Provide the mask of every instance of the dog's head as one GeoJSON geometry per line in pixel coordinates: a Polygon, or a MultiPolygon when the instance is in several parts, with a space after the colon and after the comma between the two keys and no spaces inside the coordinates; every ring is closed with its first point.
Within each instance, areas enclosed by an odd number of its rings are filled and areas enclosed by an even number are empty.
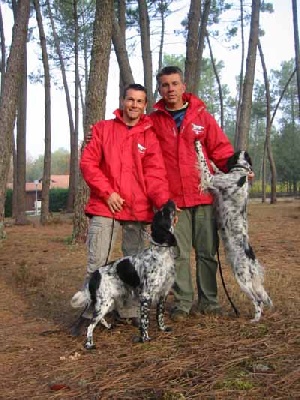
{"type": "Polygon", "coordinates": [[[252,161],[247,151],[245,151],[241,150],[234,153],[234,155],[229,158],[227,163],[227,167],[229,172],[233,170],[234,169],[244,169],[250,172],[252,171],[252,161]]]}
{"type": "Polygon", "coordinates": [[[155,213],[151,227],[151,235],[154,242],[162,245],[165,244],[169,246],[176,246],[177,242],[174,233],[174,222],[176,214],[176,208],[175,203],[170,199],[161,209],[155,213]]]}

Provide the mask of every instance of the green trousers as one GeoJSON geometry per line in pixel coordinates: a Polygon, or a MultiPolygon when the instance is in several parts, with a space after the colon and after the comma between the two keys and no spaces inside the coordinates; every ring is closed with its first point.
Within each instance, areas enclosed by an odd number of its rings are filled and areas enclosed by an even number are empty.
{"type": "Polygon", "coordinates": [[[203,310],[208,307],[211,308],[218,308],[217,287],[216,275],[218,265],[215,257],[218,244],[218,238],[216,221],[212,204],[199,206],[183,209],[179,214],[178,222],[175,228],[175,235],[177,239],[179,256],[176,260],[176,277],[173,291],[175,298],[175,307],[189,313],[192,306],[194,298],[194,293],[191,268],[191,252],[194,247],[195,252],[196,268],[196,281],[198,293],[197,300],[199,309],[203,310]]]}

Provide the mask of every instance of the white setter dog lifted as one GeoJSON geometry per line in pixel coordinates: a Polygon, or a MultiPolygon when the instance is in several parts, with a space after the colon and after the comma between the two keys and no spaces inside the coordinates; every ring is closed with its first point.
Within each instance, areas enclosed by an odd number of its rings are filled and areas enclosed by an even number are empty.
{"type": "Polygon", "coordinates": [[[200,141],[196,141],[195,145],[198,158],[199,168],[201,177],[200,190],[210,190],[214,196],[216,213],[218,223],[218,227],[224,246],[227,259],[231,266],[234,273],[235,277],[241,288],[253,302],[255,309],[255,317],[251,321],[256,322],[260,320],[264,304],[272,307],[272,302],[263,286],[263,267],[256,258],[253,250],[249,242],[247,214],[247,206],[249,194],[249,188],[248,175],[252,168],[252,162],[249,154],[245,151],[239,151],[232,156],[228,161],[228,173],[224,174],[219,171],[212,175],[203,153],[200,141]]]}
{"type": "Polygon", "coordinates": [[[172,329],[164,325],[164,311],[166,298],[174,282],[175,272],[173,247],[177,245],[174,234],[175,204],[170,199],[154,216],[151,226],[151,246],[138,254],[122,258],[96,270],[92,276],[88,286],[84,292],[80,291],[73,296],[71,304],[74,308],[87,307],[92,304],[95,310],[93,317],[87,331],[86,349],[91,349],[95,347],[93,341],[93,331],[99,321],[108,328],[112,327],[103,319],[108,312],[118,308],[118,304],[123,306],[129,298],[137,299],[140,303],[140,335],[136,341],[145,342],[151,340],[148,334],[149,316],[149,308],[152,302],[157,304],[156,317],[158,328],[162,331],[168,332],[172,329]]]}

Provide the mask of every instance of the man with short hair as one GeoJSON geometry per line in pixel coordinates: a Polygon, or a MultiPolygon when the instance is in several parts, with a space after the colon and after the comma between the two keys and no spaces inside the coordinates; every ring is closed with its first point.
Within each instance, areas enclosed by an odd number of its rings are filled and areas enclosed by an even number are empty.
{"type": "MultiPolygon", "coordinates": [[[[90,217],[88,236],[88,261],[84,287],[87,285],[93,272],[100,267],[107,263],[110,252],[113,248],[120,225],[127,226],[129,232],[138,225],[139,235],[134,238],[127,237],[123,242],[123,255],[131,255],[143,249],[144,238],[142,233],[144,229],[144,225],[152,221],[154,207],[158,209],[169,200],[169,191],[165,168],[159,143],[153,129],[151,119],[144,114],[147,103],[147,93],[145,88],[138,84],[131,84],[125,88],[122,103],[122,109],[115,110],[115,119],[99,121],[92,128],[92,135],[91,139],[84,149],[81,157],[80,166],[82,174],[90,189],[90,196],[84,212],[90,217]]],[[[124,308],[122,317],[131,318],[137,317],[137,306],[124,308]]],[[[77,335],[83,321],[82,318],[72,332],[77,335]]],[[[82,316],[90,319],[91,315],[90,310],[82,316]]]]}
{"type": "Polygon", "coordinates": [[[195,141],[200,140],[202,148],[207,160],[212,160],[217,167],[224,171],[228,158],[235,152],[229,140],[217,123],[213,116],[209,114],[203,101],[193,94],[185,92],[186,88],[181,69],[175,66],[166,66],[157,75],[158,89],[162,99],[154,105],[155,111],[150,115],[160,144],[167,172],[170,190],[170,196],[181,210],[175,230],[179,251],[179,256],[176,260],[176,276],[174,288],[175,306],[171,314],[172,321],[180,321],[186,318],[192,309],[194,294],[190,262],[191,251],[194,247],[196,262],[196,282],[198,291],[197,308],[201,313],[210,314],[222,314],[217,295],[217,282],[216,278],[217,264],[215,257],[218,243],[217,227],[213,207],[213,198],[211,194],[199,192],[200,179],[195,148],[195,141]]]}

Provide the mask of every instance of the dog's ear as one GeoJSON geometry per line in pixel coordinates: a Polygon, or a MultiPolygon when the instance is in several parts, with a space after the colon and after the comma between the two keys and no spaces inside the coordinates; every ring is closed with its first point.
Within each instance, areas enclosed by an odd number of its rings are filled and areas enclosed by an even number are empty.
{"type": "Polygon", "coordinates": [[[175,203],[170,199],[162,208],[161,210],[156,212],[154,216],[153,221],[151,225],[151,234],[152,238],[156,243],[161,244],[166,244],[170,246],[176,246],[176,241],[175,237],[172,232],[173,228],[172,224],[176,209],[175,203]]]}
{"type": "Polygon", "coordinates": [[[244,155],[245,159],[248,164],[252,167],[252,160],[248,152],[246,151],[245,150],[244,155]]]}
{"type": "Polygon", "coordinates": [[[176,238],[174,234],[170,232],[168,232],[166,239],[166,243],[171,247],[173,247],[177,246],[177,242],[176,238]]]}
{"type": "Polygon", "coordinates": [[[237,164],[237,161],[239,157],[240,153],[240,151],[239,151],[235,153],[228,159],[227,164],[227,168],[229,173],[233,167],[237,164]]]}

